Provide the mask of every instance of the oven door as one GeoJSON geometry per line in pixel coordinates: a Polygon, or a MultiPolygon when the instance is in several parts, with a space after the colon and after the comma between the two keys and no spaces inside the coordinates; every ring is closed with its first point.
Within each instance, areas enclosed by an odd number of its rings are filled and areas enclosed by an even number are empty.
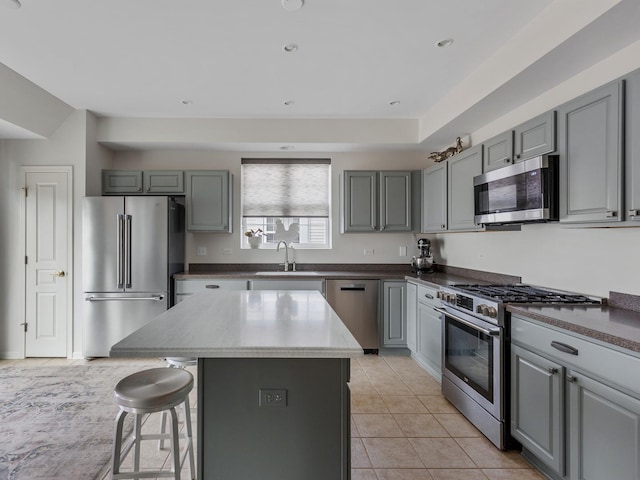
{"type": "Polygon", "coordinates": [[[454,384],[497,419],[501,420],[503,416],[502,406],[503,370],[503,329],[460,311],[444,306],[437,310],[444,315],[443,330],[443,374],[454,384]]]}

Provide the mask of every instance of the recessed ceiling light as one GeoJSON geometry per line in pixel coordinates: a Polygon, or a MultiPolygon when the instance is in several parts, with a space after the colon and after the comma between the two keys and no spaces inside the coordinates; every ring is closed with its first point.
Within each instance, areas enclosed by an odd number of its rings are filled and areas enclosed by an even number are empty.
{"type": "Polygon", "coordinates": [[[294,146],[288,145],[282,145],[281,147],[280,145],[280,150],[294,150],[295,148],[294,146]]]}
{"type": "Polygon", "coordinates": [[[400,104],[400,101],[398,100],[392,100],[394,101],[390,101],[389,104],[391,106],[396,106],[400,104]]]}
{"type": "Polygon", "coordinates": [[[6,7],[10,8],[17,9],[21,8],[22,4],[19,0],[2,0],[1,4],[6,7]]]}
{"type": "Polygon", "coordinates": [[[283,104],[286,106],[291,106],[295,104],[295,101],[293,100],[288,100],[283,102],[283,104]]]}
{"type": "Polygon", "coordinates": [[[438,41],[436,44],[436,46],[441,47],[447,47],[453,44],[454,41],[453,38],[449,38],[438,41]]]}
{"type": "Polygon", "coordinates": [[[284,45],[283,50],[288,53],[292,53],[298,50],[298,45],[294,43],[291,43],[284,45]]]}
{"type": "Polygon", "coordinates": [[[184,105],[190,105],[194,102],[191,100],[185,99],[180,102],[184,105]]]}
{"type": "Polygon", "coordinates": [[[304,0],[282,0],[282,6],[284,10],[291,12],[298,10],[304,5],[304,0]]]}

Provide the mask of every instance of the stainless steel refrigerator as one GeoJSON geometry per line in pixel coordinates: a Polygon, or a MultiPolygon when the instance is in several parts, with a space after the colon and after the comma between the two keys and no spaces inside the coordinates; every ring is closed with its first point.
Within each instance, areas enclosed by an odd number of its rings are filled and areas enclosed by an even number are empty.
{"type": "Polygon", "coordinates": [[[172,306],[173,292],[173,274],[184,270],[184,206],[171,197],[150,196],[85,197],[83,207],[83,355],[88,358],[108,356],[110,347],[172,306]]]}

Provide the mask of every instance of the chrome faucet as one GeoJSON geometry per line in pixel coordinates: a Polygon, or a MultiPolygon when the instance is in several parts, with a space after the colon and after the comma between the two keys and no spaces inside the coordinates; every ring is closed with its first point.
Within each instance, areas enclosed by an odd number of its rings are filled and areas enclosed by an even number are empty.
{"type": "Polygon", "coordinates": [[[278,242],[277,246],[277,250],[279,253],[280,249],[280,244],[284,244],[285,248],[285,259],[283,264],[285,272],[289,271],[289,263],[288,250],[288,246],[286,242],[287,241],[282,241],[282,240],[278,242]]]}

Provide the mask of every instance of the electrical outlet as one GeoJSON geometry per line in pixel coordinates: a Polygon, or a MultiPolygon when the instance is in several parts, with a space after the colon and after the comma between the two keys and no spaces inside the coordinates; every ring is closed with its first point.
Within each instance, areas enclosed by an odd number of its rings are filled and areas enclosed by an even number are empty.
{"type": "Polygon", "coordinates": [[[407,257],[407,247],[405,246],[400,246],[399,249],[399,256],[405,257],[406,255],[407,257]]]}
{"type": "Polygon", "coordinates": [[[200,247],[197,247],[197,251],[196,255],[199,256],[205,256],[207,253],[207,248],[202,246],[198,246],[200,247]]]}
{"type": "Polygon", "coordinates": [[[232,255],[232,249],[230,248],[224,248],[223,251],[223,255],[232,255]]]}
{"type": "Polygon", "coordinates": [[[374,255],[374,249],[364,249],[363,254],[366,255],[374,255]]]}
{"type": "Polygon", "coordinates": [[[259,406],[262,407],[266,406],[279,407],[287,407],[287,389],[259,389],[259,406]]]}

